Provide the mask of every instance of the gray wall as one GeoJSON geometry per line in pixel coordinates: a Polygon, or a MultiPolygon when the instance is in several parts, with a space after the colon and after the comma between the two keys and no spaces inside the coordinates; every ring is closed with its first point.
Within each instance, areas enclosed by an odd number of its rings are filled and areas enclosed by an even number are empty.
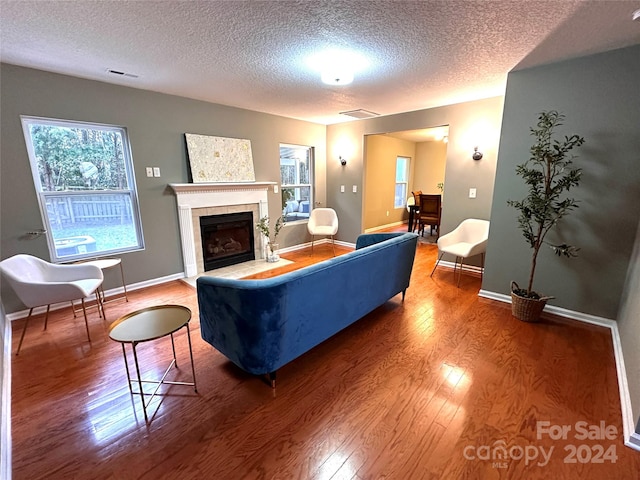
{"type": "Polygon", "coordinates": [[[340,221],[337,238],[352,243],[363,230],[363,189],[372,188],[364,182],[365,157],[364,139],[366,135],[449,125],[449,140],[447,151],[443,205],[442,229],[445,233],[452,230],[463,220],[471,217],[488,219],[490,213],[502,114],[503,97],[496,97],[487,99],[406,113],[327,126],[327,204],[337,211],[340,221]],[[473,161],[471,155],[476,144],[485,155],[481,161],[473,161]],[[477,187],[477,199],[468,199],[468,193],[470,187],[477,187]],[[337,159],[340,154],[349,160],[346,167],[342,167],[337,159]],[[340,193],[340,185],[346,185],[345,193],[340,193]],[[357,185],[358,193],[352,193],[352,185],[357,185]]]}
{"type": "Polygon", "coordinates": [[[640,288],[640,255],[638,244],[640,240],[640,93],[640,45],[606,53],[510,73],[508,78],[495,186],[483,289],[508,294],[511,279],[524,283],[527,279],[531,252],[517,227],[515,210],[506,205],[507,198],[520,199],[527,192],[520,178],[515,175],[515,165],[527,159],[531,141],[529,130],[542,110],[556,109],[568,116],[561,133],[585,136],[586,142],[578,151],[577,164],[583,168],[583,179],[572,195],[580,200],[580,208],[562,221],[549,241],[575,244],[581,248],[579,257],[574,259],[557,258],[549,251],[543,251],[539,257],[535,285],[538,290],[557,297],[551,304],[574,311],[619,320],[619,330],[634,418],[640,418],[640,307],[637,299],[640,288]]]}
{"type": "MultiPolygon", "coordinates": [[[[316,199],[325,203],[325,160],[326,126],[193,100],[3,64],[1,68],[0,98],[1,112],[1,222],[0,242],[2,259],[18,253],[28,253],[47,259],[49,255],[45,238],[31,240],[24,237],[25,232],[41,227],[42,223],[19,116],[28,115],[120,125],[127,127],[131,144],[146,247],[144,251],[124,254],[122,258],[128,283],[141,282],[183,272],[176,201],[167,184],[188,182],[187,157],[184,132],[251,139],[257,181],[279,181],[279,142],[315,146],[316,170],[316,199]],[[162,178],[146,178],[145,166],[160,166],[162,178]]],[[[278,239],[283,247],[307,241],[306,224],[286,228],[278,239]]],[[[23,308],[9,288],[2,288],[2,299],[9,314],[23,308]]],[[[269,191],[270,217],[277,218],[280,214],[280,195],[269,191]]],[[[117,287],[117,276],[105,280],[106,288],[117,287]]]]}
{"type": "Polygon", "coordinates": [[[628,272],[627,280],[622,299],[622,305],[618,321],[618,325],[627,376],[633,416],[638,421],[636,432],[640,435],[640,382],[637,381],[640,377],[640,261],[640,225],[636,237],[635,246],[628,272]]]}
{"type": "Polygon", "coordinates": [[[511,279],[523,284],[528,280],[531,251],[517,227],[515,210],[507,205],[507,199],[521,199],[526,193],[526,188],[521,178],[515,175],[515,166],[528,158],[532,139],[529,128],[535,124],[539,111],[554,109],[563,112],[567,117],[560,134],[581,134],[587,142],[576,151],[579,156],[575,163],[584,169],[581,185],[571,193],[580,201],[580,208],[560,222],[556,231],[549,234],[548,242],[574,244],[580,247],[579,258],[571,259],[555,257],[550,250],[544,248],[539,256],[534,287],[543,293],[557,297],[549,303],[570,310],[613,319],[617,315],[640,216],[640,97],[640,45],[607,53],[510,73],[508,78],[491,216],[491,225],[483,286],[484,290],[508,294],[511,279]]]}

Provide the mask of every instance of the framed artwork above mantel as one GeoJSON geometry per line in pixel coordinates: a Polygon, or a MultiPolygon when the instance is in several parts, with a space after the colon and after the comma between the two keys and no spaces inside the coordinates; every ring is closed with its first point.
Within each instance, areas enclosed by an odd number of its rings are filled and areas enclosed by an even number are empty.
{"type": "Polygon", "coordinates": [[[250,140],[185,133],[186,142],[193,183],[255,182],[255,175],[250,140]]]}

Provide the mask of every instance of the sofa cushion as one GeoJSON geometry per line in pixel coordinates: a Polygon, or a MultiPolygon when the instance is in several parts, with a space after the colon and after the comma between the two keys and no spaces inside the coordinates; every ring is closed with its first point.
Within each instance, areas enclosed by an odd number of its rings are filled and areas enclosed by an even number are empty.
{"type": "Polygon", "coordinates": [[[286,204],[286,213],[290,213],[297,212],[299,208],[299,202],[295,200],[288,200],[286,204]]]}

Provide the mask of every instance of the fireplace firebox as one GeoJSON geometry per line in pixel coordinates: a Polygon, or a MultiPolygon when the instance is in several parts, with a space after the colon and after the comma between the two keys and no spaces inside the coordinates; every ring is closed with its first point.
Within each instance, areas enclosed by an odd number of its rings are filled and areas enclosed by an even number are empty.
{"type": "Polygon", "coordinates": [[[207,216],[200,217],[200,225],[203,253],[204,271],[210,270],[248,261],[255,260],[254,243],[253,213],[249,211],[236,213],[207,216]]]}

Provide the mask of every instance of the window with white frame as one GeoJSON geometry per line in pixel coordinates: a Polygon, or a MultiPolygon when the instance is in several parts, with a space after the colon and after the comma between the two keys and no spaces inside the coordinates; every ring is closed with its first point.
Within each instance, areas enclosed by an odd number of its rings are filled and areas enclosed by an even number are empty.
{"type": "Polygon", "coordinates": [[[282,195],[283,217],[286,222],[308,220],[310,212],[313,207],[313,174],[313,147],[281,144],[280,153],[281,191],[282,195]]]}
{"type": "Polygon", "coordinates": [[[394,203],[394,208],[404,208],[406,205],[407,193],[408,189],[409,169],[410,158],[398,156],[396,160],[395,190],[394,203]]]}
{"type": "Polygon", "coordinates": [[[35,185],[37,192],[52,261],[59,262],[89,258],[129,251],[143,249],[144,245],[131,154],[126,128],[115,126],[25,116],[21,118],[35,185]]]}

